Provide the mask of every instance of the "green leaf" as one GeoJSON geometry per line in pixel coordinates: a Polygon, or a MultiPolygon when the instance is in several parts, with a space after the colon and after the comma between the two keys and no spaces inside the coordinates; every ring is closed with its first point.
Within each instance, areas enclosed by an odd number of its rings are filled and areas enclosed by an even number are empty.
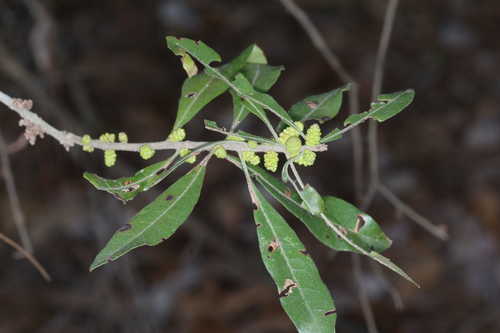
{"type": "Polygon", "coordinates": [[[371,251],[383,252],[390,247],[392,242],[385,234],[380,227],[372,217],[366,214],[353,205],[339,198],[327,196],[324,199],[326,209],[324,214],[335,223],[347,229],[350,238],[357,244],[366,250],[371,251]]]}
{"type": "Polygon", "coordinates": [[[265,123],[270,124],[270,122],[263,108],[258,105],[254,103],[249,103],[247,99],[237,94],[234,90],[229,90],[232,97],[233,105],[233,113],[234,117],[233,124],[233,128],[245,118],[249,112],[253,114],[265,123]]]}
{"type": "Polygon", "coordinates": [[[254,212],[254,216],[261,255],[266,268],[277,286],[279,298],[283,308],[290,318],[300,333],[330,333],[334,331],[336,318],[335,308],[333,300],[328,289],[323,282],[315,265],[299,238],[286,222],[257,189],[252,183],[258,202],[258,207],[254,212]]]}
{"type": "Polygon", "coordinates": [[[333,130],[322,138],[321,137],[320,143],[326,143],[338,140],[342,138],[342,134],[339,134],[340,130],[337,128],[336,128],[333,130]]]}
{"type": "Polygon", "coordinates": [[[196,41],[186,38],[178,38],[171,36],[167,36],[166,39],[168,48],[176,55],[182,55],[186,53],[190,54],[203,64],[209,64],[213,62],[220,62],[221,58],[219,54],[214,50],[201,41],[196,41]]]}
{"type": "Polygon", "coordinates": [[[252,95],[254,92],[253,86],[252,85],[244,75],[240,73],[238,73],[235,77],[235,78],[232,82],[239,90],[242,94],[248,95],[252,95]]]}
{"type": "Polygon", "coordinates": [[[290,110],[290,114],[293,120],[303,122],[314,119],[325,121],[334,118],[338,113],[342,104],[343,92],[350,90],[350,83],[344,86],[326,93],[321,94],[308,97],[292,106],[290,110]]]}
{"type": "MultiPolygon", "coordinates": [[[[313,235],[322,243],[326,246],[338,251],[342,251],[359,252],[345,241],[337,237],[336,233],[319,217],[311,215],[303,206],[302,199],[293,189],[287,186],[281,181],[260,167],[251,165],[247,165],[250,172],[265,189],[271,195],[284,207],[304,224],[313,235]]],[[[367,251],[374,249],[380,251],[387,249],[390,246],[391,242],[383,233],[375,221],[368,215],[360,212],[366,224],[359,230],[358,235],[354,235],[354,230],[356,226],[357,216],[351,208],[355,207],[345,202],[346,211],[350,214],[345,213],[338,219],[337,215],[331,216],[340,227],[345,228],[350,238],[363,249],[367,251]]],[[[229,155],[228,160],[238,166],[241,166],[239,160],[229,155]]],[[[335,204],[340,206],[339,202],[334,202],[335,204]]]]}
{"type": "MultiPolygon", "coordinates": [[[[174,129],[182,127],[188,122],[209,103],[214,99],[226,91],[229,87],[226,82],[205,69],[203,72],[191,77],[187,78],[184,82],[179,103],[176,120],[174,125],[174,129]]],[[[244,50],[240,55],[227,64],[220,67],[220,75],[225,78],[230,79],[238,73],[258,47],[255,45],[251,45],[244,50]]]]}
{"type": "Polygon", "coordinates": [[[163,161],[151,165],[138,171],[133,177],[124,177],[116,179],[106,179],[92,173],[86,172],[84,173],[83,177],[91,183],[96,189],[108,192],[117,198],[125,202],[131,200],[140,193],[148,190],[157,184],[167,176],[171,172],[168,168],[177,155],[173,155],[172,157],[163,161]]]}
{"type": "Polygon", "coordinates": [[[274,66],[259,64],[251,64],[249,63],[244,66],[241,72],[251,83],[256,90],[263,92],[267,92],[276,82],[284,69],[284,66],[274,66]]]}
{"type": "Polygon", "coordinates": [[[362,113],[349,116],[344,122],[344,126],[357,124],[369,118],[374,119],[379,122],[382,122],[391,118],[399,113],[407,107],[413,100],[415,95],[414,90],[410,89],[404,91],[377,96],[378,102],[373,102],[370,110],[362,113]]]}
{"type": "Polygon", "coordinates": [[[123,255],[136,248],[144,245],[153,246],[158,244],[162,241],[168,239],[180,226],[185,221],[192,211],[199,198],[206,168],[205,166],[199,165],[178,180],[152,202],[142,209],[131,221],[120,228],[96,257],[90,267],[91,271],[111,261],[115,260],[123,255]]]}
{"type": "Polygon", "coordinates": [[[325,208],[325,204],[323,199],[320,195],[316,190],[316,189],[311,186],[307,184],[301,194],[301,197],[304,199],[303,206],[307,210],[313,215],[319,215],[324,212],[325,208]]]}

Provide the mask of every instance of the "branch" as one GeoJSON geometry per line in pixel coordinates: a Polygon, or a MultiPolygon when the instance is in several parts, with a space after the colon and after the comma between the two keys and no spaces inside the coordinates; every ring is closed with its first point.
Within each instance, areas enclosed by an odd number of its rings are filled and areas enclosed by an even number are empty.
{"type": "MultiPolygon", "coordinates": [[[[47,134],[55,139],[68,150],[72,147],[76,145],[82,146],[82,137],[70,132],[58,130],[31,111],[32,101],[13,98],[0,91],[0,102],[5,105],[13,111],[19,114],[22,119],[24,125],[33,126],[37,128],[35,135],[40,135],[47,134]]],[[[176,150],[185,148],[192,149],[196,148],[208,142],[189,141],[177,142],[166,141],[135,143],[109,143],[98,140],[91,140],[90,145],[96,149],[105,150],[127,151],[138,152],[143,145],[148,145],[155,150],[176,150]]],[[[226,141],[220,144],[224,149],[231,151],[247,151],[262,152],[273,151],[281,153],[286,153],[286,148],[280,144],[264,144],[260,145],[255,148],[250,148],[246,142],[226,141]]],[[[320,152],[329,149],[323,143],[315,146],[303,146],[302,150],[308,150],[320,152]]],[[[213,147],[207,147],[201,150],[209,150],[213,147]]]]}
{"type": "Polygon", "coordinates": [[[51,278],[47,271],[45,270],[41,264],[37,261],[35,257],[14,241],[2,233],[0,233],[0,240],[4,242],[13,248],[18,251],[28,259],[39,272],[42,276],[47,282],[51,281],[51,278]]]}
{"type": "Polygon", "coordinates": [[[10,163],[9,155],[6,144],[0,131],[0,155],[2,175],[4,179],[6,186],[10,206],[12,211],[13,219],[23,246],[29,253],[33,252],[32,244],[25,224],[25,217],[22,210],[10,163]]]}

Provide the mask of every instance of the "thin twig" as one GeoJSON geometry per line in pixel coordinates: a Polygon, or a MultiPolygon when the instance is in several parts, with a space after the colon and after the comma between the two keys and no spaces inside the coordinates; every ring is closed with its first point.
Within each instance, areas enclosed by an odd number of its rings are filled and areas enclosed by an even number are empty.
{"type": "Polygon", "coordinates": [[[32,253],[33,249],[32,245],[25,223],[25,217],[22,210],[11,167],[9,155],[7,150],[7,146],[4,140],[2,133],[0,131],[0,154],[2,175],[5,182],[10,206],[12,211],[13,219],[23,246],[27,252],[32,253]]]}
{"type": "MultiPolygon", "coordinates": [[[[336,54],[328,46],[324,37],[306,13],[292,0],[279,0],[282,4],[298,22],[304,30],[312,42],[315,47],[325,60],[334,73],[338,75],[344,84],[351,83],[351,88],[349,94],[349,114],[355,114],[359,113],[359,91],[358,86],[353,77],[344,67],[336,54]]],[[[359,201],[361,197],[363,178],[363,149],[361,132],[360,128],[352,126],[352,133],[353,165],[355,195],[359,201]]]]}
{"type": "Polygon", "coordinates": [[[351,256],[353,265],[353,274],[355,278],[355,284],[357,285],[358,295],[360,301],[363,314],[367,326],[368,332],[373,333],[378,333],[378,329],[376,323],[373,311],[366,289],[362,280],[361,257],[357,254],[352,252],[351,256]]]}
{"type": "MultiPolygon", "coordinates": [[[[375,101],[377,97],[381,92],[383,81],[385,61],[393,28],[399,0],[389,0],[386,10],[381,37],[379,43],[375,65],[372,89],[372,101],[375,101]]],[[[378,123],[374,120],[369,121],[368,138],[368,148],[370,171],[370,187],[367,194],[369,194],[374,192],[373,188],[377,189],[379,181],[378,141],[378,123]]],[[[367,208],[369,206],[374,197],[373,193],[369,200],[365,200],[367,208]]]]}
{"type": "Polygon", "coordinates": [[[384,185],[380,184],[378,188],[381,195],[387,199],[395,208],[399,210],[406,216],[415,222],[427,231],[436,237],[442,240],[448,240],[448,234],[446,230],[443,226],[433,224],[432,222],[416,212],[413,208],[406,204],[384,185]]]}
{"type": "MultiPolygon", "coordinates": [[[[73,146],[78,145],[83,146],[81,137],[75,134],[57,129],[45,121],[35,113],[31,112],[27,105],[31,104],[29,100],[14,99],[0,91],[0,102],[4,104],[12,110],[20,115],[24,119],[39,127],[45,133],[54,138],[67,149],[73,146]]],[[[185,141],[179,142],[164,141],[137,143],[113,143],[103,142],[99,140],[91,140],[90,145],[96,149],[106,150],[127,151],[139,151],[141,147],[147,144],[153,149],[158,150],[176,150],[186,148],[191,149],[207,143],[205,142],[185,141]]],[[[226,141],[220,144],[224,149],[232,151],[247,151],[262,152],[273,151],[282,153],[286,153],[286,148],[280,144],[263,144],[253,148],[249,147],[247,143],[234,141],[226,141]]],[[[321,151],[325,151],[329,148],[323,144],[312,147],[303,147],[303,150],[321,151]]],[[[211,149],[211,147],[207,147],[205,150],[211,149]]]]}
{"type": "Polygon", "coordinates": [[[0,240],[1,240],[12,247],[26,257],[39,272],[42,276],[47,282],[51,281],[51,278],[47,271],[44,268],[32,254],[30,253],[17,243],[2,233],[0,233],[0,240]]]}

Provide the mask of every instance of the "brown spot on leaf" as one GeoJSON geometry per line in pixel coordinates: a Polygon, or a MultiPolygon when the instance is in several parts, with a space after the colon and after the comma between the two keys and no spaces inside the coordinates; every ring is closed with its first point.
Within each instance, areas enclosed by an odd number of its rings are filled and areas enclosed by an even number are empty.
{"type": "Polygon", "coordinates": [[[257,210],[258,208],[257,204],[254,202],[252,202],[252,204],[253,210],[257,210]]]}
{"type": "Polygon", "coordinates": [[[168,196],[167,194],[166,200],[169,201],[173,199],[174,197],[174,196],[169,194],[168,196]]]}
{"type": "Polygon", "coordinates": [[[185,96],[188,98],[192,98],[196,96],[198,94],[195,92],[189,92],[191,93],[187,93],[185,96]]]}
{"type": "Polygon", "coordinates": [[[326,312],[325,313],[324,315],[326,316],[331,315],[336,313],[338,311],[335,309],[331,310],[330,310],[326,312]]]}
{"type": "Polygon", "coordinates": [[[287,279],[286,278],[282,291],[280,291],[278,297],[280,298],[289,296],[293,291],[293,289],[297,287],[297,285],[293,280],[287,279]]]}
{"type": "Polygon", "coordinates": [[[279,248],[280,245],[278,241],[277,240],[273,240],[268,246],[268,250],[269,252],[273,252],[278,248],[279,248]]]}
{"type": "Polygon", "coordinates": [[[138,184],[134,184],[129,187],[123,189],[123,192],[130,193],[128,192],[132,192],[138,189],[141,186],[138,184]]]}
{"type": "Polygon", "coordinates": [[[361,228],[365,225],[365,221],[362,216],[363,215],[357,215],[357,218],[356,223],[354,228],[354,232],[359,232],[361,228]]]}
{"type": "Polygon", "coordinates": [[[125,180],[123,183],[123,185],[128,185],[132,183],[132,181],[130,180],[125,180]]]}
{"type": "Polygon", "coordinates": [[[256,227],[261,227],[262,225],[260,223],[256,223],[256,227]]]}
{"type": "Polygon", "coordinates": [[[121,232],[126,231],[132,228],[131,224],[128,223],[124,225],[119,228],[118,231],[121,232]]]}
{"type": "Polygon", "coordinates": [[[287,198],[291,198],[292,194],[291,190],[287,188],[284,193],[287,198]]]}
{"type": "Polygon", "coordinates": [[[304,249],[305,250],[299,250],[300,253],[307,256],[308,255],[309,255],[308,251],[304,249]]]}
{"type": "Polygon", "coordinates": [[[305,102],[307,106],[311,109],[314,109],[318,107],[318,104],[316,102],[312,101],[308,101],[306,102],[305,102]]]}

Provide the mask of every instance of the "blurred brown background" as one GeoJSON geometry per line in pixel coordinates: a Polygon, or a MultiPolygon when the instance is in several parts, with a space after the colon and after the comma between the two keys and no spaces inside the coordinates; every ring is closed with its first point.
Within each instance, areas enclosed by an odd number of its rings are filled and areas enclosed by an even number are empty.
{"type": "MultiPolygon", "coordinates": [[[[369,211],[395,242],[387,254],[423,285],[419,290],[386,270],[384,275],[401,295],[405,308],[396,310],[385,282],[373,273],[371,264],[363,258],[363,280],[370,297],[380,332],[500,332],[500,264],[498,259],[500,231],[500,42],[500,3],[496,1],[428,1],[406,0],[400,2],[385,72],[384,93],[414,87],[417,98],[408,110],[380,127],[380,158],[382,180],[407,203],[434,222],[449,227],[450,241],[439,241],[394,210],[391,205],[378,196],[369,211]]],[[[105,169],[100,153],[86,154],[75,148],[69,154],[50,137],[11,155],[14,174],[36,255],[53,277],[53,283],[45,283],[27,261],[14,259],[12,249],[0,245],[0,332],[7,332],[294,332],[293,327],[280,308],[274,287],[259,258],[249,202],[242,176],[234,167],[219,160],[211,162],[201,200],[190,219],[171,239],[154,248],[143,248],[91,274],[87,270],[93,258],[115,230],[185,170],[178,172],[164,183],[125,206],[108,195],[95,190],[80,177],[85,169],[111,178],[129,174],[146,164],[135,154],[120,154],[117,167],[105,169]]],[[[306,96],[323,92],[343,84],[326,64],[298,24],[277,1],[214,1],[148,0],[140,1],[0,0],[0,90],[16,97],[33,98],[34,110],[58,128],[96,135],[104,131],[127,131],[132,141],[160,140],[168,134],[173,123],[184,74],[179,61],[165,46],[166,34],[204,40],[228,61],[253,41],[264,49],[272,65],[285,65],[286,71],[271,92],[286,108],[306,96]]],[[[368,107],[375,58],[386,2],[379,0],[306,0],[298,2],[323,32],[329,44],[360,84],[362,108],[368,107]]],[[[350,254],[334,253],[317,243],[295,219],[283,212],[309,249],[338,306],[338,332],[366,332],[352,276],[350,254]]],[[[305,178],[321,191],[353,201],[352,156],[350,137],[331,144],[313,168],[304,169],[305,178]]],[[[226,96],[213,103],[186,127],[191,139],[218,137],[203,130],[202,119],[209,118],[227,126],[231,119],[230,97],[226,96]]],[[[3,180],[0,181],[0,231],[18,240],[3,180]]],[[[0,129],[8,142],[14,142],[21,133],[17,116],[2,105],[0,109],[0,129]]],[[[261,125],[251,121],[245,129],[259,132],[261,125]]],[[[346,102],[340,120],[348,113],[346,102]]]]}

